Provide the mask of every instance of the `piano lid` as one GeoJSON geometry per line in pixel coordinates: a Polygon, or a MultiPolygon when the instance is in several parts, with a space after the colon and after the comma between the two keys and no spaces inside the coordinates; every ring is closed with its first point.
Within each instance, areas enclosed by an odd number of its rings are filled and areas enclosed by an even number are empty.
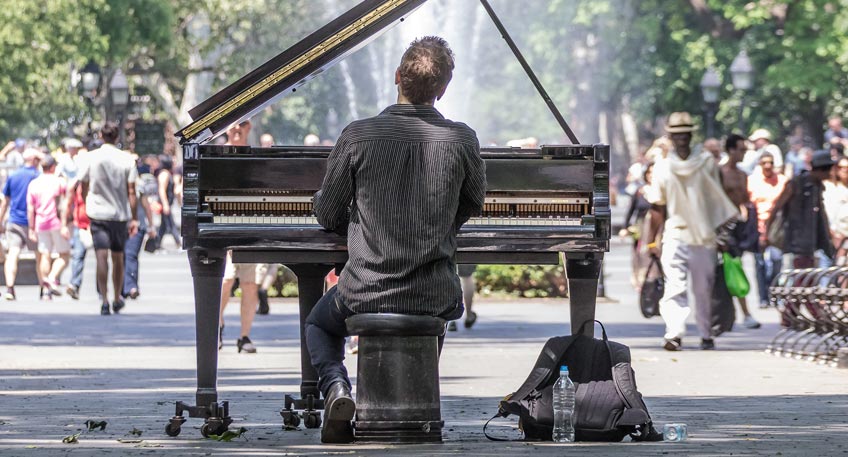
{"type": "Polygon", "coordinates": [[[334,64],[362,47],[396,24],[427,0],[365,0],[356,6],[203,102],[189,111],[193,121],[176,134],[181,143],[206,141],[223,132],[232,124],[249,118],[290,91],[294,92],[299,87],[334,64]]]}

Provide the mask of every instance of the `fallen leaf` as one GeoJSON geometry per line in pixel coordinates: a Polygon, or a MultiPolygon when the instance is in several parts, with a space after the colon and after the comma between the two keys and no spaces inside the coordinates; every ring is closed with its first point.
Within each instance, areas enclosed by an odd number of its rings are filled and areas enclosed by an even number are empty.
{"type": "Polygon", "coordinates": [[[240,427],[237,431],[227,430],[223,434],[219,435],[210,435],[209,438],[217,441],[230,442],[236,438],[243,437],[244,433],[248,431],[245,427],[240,427]]]}
{"type": "Polygon", "coordinates": [[[67,436],[62,439],[62,443],[67,444],[78,444],[78,439],[81,434],[82,433],[75,433],[77,434],[69,435],[67,436]]]}
{"type": "Polygon", "coordinates": [[[143,433],[143,431],[139,430],[134,427],[133,428],[129,433],[130,434],[136,436],[141,436],[143,433]]]}
{"type": "Polygon", "coordinates": [[[130,444],[134,444],[141,443],[144,441],[140,439],[118,439],[117,441],[121,443],[130,444]]]}

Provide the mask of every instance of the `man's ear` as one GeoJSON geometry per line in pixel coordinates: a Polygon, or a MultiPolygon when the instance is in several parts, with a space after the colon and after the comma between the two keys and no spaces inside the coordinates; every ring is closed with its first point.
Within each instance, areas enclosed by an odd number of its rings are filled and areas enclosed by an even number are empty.
{"type": "Polygon", "coordinates": [[[395,85],[399,85],[401,80],[399,68],[397,70],[396,68],[395,78],[395,82],[394,80],[395,85]]]}

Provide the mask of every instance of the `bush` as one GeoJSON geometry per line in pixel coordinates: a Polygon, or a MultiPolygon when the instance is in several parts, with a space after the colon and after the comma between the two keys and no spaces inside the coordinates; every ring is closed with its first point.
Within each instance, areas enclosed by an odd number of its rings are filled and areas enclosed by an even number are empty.
{"type": "Polygon", "coordinates": [[[518,297],[532,298],[547,297],[566,297],[568,289],[562,265],[479,265],[474,274],[475,281],[478,292],[485,295],[490,295],[494,293],[506,294],[518,297]]]}
{"type": "MultiPolygon", "coordinates": [[[[562,265],[478,265],[474,275],[477,292],[484,295],[503,294],[519,298],[567,297],[568,288],[562,265]]],[[[280,269],[278,279],[269,291],[269,297],[298,297],[297,280],[280,269]]]]}

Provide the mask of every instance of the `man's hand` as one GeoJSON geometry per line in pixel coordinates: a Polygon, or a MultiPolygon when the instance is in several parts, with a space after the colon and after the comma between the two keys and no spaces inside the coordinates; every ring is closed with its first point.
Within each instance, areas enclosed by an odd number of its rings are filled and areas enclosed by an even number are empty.
{"type": "Polygon", "coordinates": [[[29,239],[32,241],[37,242],[37,234],[34,228],[29,228],[28,232],[29,234],[29,239]]]}
{"type": "Polygon", "coordinates": [[[6,231],[6,226],[5,222],[0,222],[0,234],[5,233],[6,231]]]}
{"type": "Polygon", "coordinates": [[[67,226],[63,226],[60,228],[60,232],[61,236],[67,240],[70,240],[71,236],[71,232],[67,226]]]}
{"type": "Polygon", "coordinates": [[[128,233],[130,237],[131,237],[138,233],[139,224],[138,220],[131,220],[128,224],[128,233]]]}
{"type": "Polygon", "coordinates": [[[157,233],[156,229],[152,227],[148,227],[147,234],[148,238],[153,239],[154,239],[157,237],[157,233]]]}

